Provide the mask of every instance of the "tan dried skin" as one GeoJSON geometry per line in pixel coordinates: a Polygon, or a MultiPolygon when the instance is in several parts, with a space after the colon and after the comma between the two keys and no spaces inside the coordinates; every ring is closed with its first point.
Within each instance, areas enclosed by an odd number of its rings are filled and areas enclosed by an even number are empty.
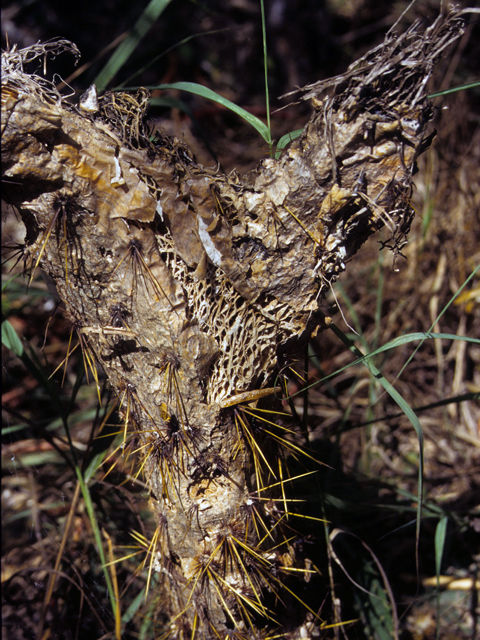
{"type": "Polygon", "coordinates": [[[398,38],[388,35],[385,44],[363,58],[342,77],[306,88],[315,110],[301,137],[278,159],[265,159],[244,183],[234,174],[224,176],[199,166],[178,139],[162,138],[150,143],[142,120],[149,95],[108,94],[82,110],[66,103],[47,82],[23,72],[25,60],[76,48],[65,41],[2,54],[2,140],[4,196],[19,209],[27,227],[26,254],[52,277],[67,312],[87,348],[103,367],[125,419],[126,440],[138,451],[158,526],[152,562],[164,580],[165,606],[171,637],[224,637],[234,629],[239,636],[275,620],[278,614],[263,608],[263,592],[281,593],[281,567],[296,565],[295,542],[284,543],[279,504],[257,500],[282,494],[261,490],[279,480],[278,444],[253,428],[253,419],[244,406],[279,390],[271,387],[274,370],[319,327],[318,301],[367,237],[384,224],[390,229],[393,249],[399,253],[411,223],[410,192],[415,159],[425,146],[425,131],[432,112],[424,90],[437,54],[462,31],[459,13],[438,19],[423,36],[412,30],[398,38]]]}

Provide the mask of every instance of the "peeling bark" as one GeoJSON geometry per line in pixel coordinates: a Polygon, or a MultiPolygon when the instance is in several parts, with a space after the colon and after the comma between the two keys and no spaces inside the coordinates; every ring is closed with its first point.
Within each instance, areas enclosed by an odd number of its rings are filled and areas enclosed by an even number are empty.
{"type": "Polygon", "coordinates": [[[285,460],[297,445],[255,412],[263,398],[277,394],[275,373],[322,324],[319,301],[369,235],[386,225],[391,233],[391,248],[398,254],[406,240],[413,214],[409,203],[416,158],[430,143],[425,130],[433,112],[425,88],[436,60],[464,28],[460,12],[453,12],[420,34],[416,25],[403,35],[388,34],[385,41],[338,78],[306,87],[301,97],[312,100],[313,114],[302,136],[278,159],[264,160],[244,181],[234,173],[226,176],[198,165],[180,140],[160,136],[151,142],[143,119],[149,94],[107,94],[97,102],[93,90],[75,107],[63,100],[50,83],[23,71],[26,62],[64,51],[78,52],[73,44],[62,41],[2,53],[2,141],[4,197],[19,209],[27,229],[24,258],[33,270],[39,264],[52,279],[88,357],[102,365],[125,423],[125,447],[139,452],[140,464],[151,492],[151,507],[158,525],[150,550],[154,569],[162,575],[167,632],[173,637],[213,637],[261,635],[280,621],[289,638],[314,636],[321,621],[303,616],[290,629],[280,613],[287,593],[282,589],[287,568],[308,566],[285,528],[281,502],[285,460]],[[280,457],[281,439],[287,452],[280,457]]]}

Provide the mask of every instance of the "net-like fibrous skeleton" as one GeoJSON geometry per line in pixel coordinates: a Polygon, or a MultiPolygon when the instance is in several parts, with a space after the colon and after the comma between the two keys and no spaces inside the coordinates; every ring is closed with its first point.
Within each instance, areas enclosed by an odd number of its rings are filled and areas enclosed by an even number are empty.
{"type": "Polygon", "coordinates": [[[2,53],[2,140],[4,197],[18,209],[27,229],[23,256],[32,271],[39,265],[51,279],[90,359],[101,364],[124,422],[124,447],[137,453],[157,526],[148,562],[160,576],[165,637],[219,638],[271,634],[277,624],[287,637],[315,635],[323,622],[311,612],[284,615],[284,601],[297,602],[283,589],[287,570],[306,567],[279,500],[289,454],[298,452],[295,437],[262,420],[258,404],[279,393],[281,370],[323,323],[319,302],[368,236],[385,225],[390,233],[389,245],[397,256],[405,242],[413,215],[410,200],[416,158],[429,144],[427,126],[433,114],[426,90],[436,61],[464,29],[461,11],[441,16],[422,34],[417,24],[403,34],[388,33],[384,43],[355,63],[343,76],[307,86],[296,95],[313,103],[313,113],[302,135],[277,159],[267,158],[245,179],[200,167],[182,142],[158,133],[152,140],[144,119],[149,94],[142,90],[137,95],[108,93],[97,100],[94,90],[77,106],[62,98],[53,85],[26,69],[62,52],[79,53],[73,44],[60,40],[2,53]]]}

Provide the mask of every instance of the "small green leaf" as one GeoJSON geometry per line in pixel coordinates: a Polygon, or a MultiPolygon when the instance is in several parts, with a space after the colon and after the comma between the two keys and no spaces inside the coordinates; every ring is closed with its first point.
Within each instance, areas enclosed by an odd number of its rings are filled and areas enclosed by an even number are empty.
{"type": "Polygon", "coordinates": [[[151,0],[138,19],[124,40],[118,46],[104,67],[97,76],[94,81],[99,93],[103,91],[110,81],[124,64],[127,62],[133,52],[170,2],[172,0],[151,0]]]}

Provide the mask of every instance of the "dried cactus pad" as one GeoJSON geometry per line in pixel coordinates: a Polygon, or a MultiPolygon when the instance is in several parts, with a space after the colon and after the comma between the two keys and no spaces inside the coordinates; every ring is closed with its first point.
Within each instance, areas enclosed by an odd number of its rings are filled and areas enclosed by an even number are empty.
{"type": "MultiPolygon", "coordinates": [[[[422,34],[417,24],[403,34],[388,33],[384,43],[360,59],[341,76],[307,86],[296,95],[312,101],[313,113],[302,135],[278,159],[266,158],[246,180],[201,167],[181,141],[158,134],[152,139],[145,120],[149,92],[109,93],[98,98],[93,86],[74,107],[50,83],[25,68],[62,52],[79,53],[74,44],[61,40],[2,53],[2,140],[4,197],[19,209],[27,230],[23,256],[33,272],[39,265],[52,279],[93,370],[97,361],[106,375],[124,422],[124,448],[138,452],[158,527],[149,550],[151,569],[161,573],[167,631],[173,637],[245,637],[282,622],[282,606],[268,608],[263,598],[282,603],[284,566],[306,566],[278,503],[289,452],[299,453],[294,434],[285,439],[271,420],[261,419],[257,404],[280,392],[274,375],[322,323],[318,303],[367,237],[383,226],[389,228],[391,249],[398,255],[405,243],[413,215],[410,201],[416,158],[430,144],[426,126],[433,115],[426,88],[437,59],[465,28],[459,11],[440,17],[422,34]]],[[[283,635],[308,637],[310,626],[283,635]]]]}

